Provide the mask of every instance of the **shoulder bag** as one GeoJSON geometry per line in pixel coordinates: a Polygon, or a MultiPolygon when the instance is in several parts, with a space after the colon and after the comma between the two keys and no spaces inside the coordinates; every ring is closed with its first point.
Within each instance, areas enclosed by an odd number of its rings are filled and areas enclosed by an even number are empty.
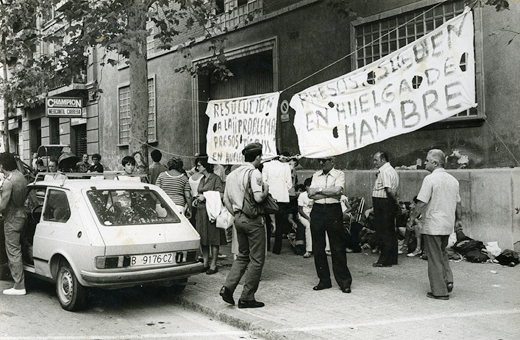
{"type": "Polygon", "coordinates": [[[243,213],[250,218],[255,218],[259,215],[268,214],[275,214],[278,210],[278,206],[275,200],[270,193],[268,194],[264,201],[260,203],[256,202],[251,187],[251,181],[252,171],[249,171],[247,184],[246,185],[242,210],[243,213]]]}

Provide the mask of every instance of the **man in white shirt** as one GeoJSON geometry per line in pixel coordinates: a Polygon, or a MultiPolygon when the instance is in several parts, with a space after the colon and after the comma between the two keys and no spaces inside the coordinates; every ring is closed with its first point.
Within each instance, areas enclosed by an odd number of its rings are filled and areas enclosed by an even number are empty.
{"type": "Polygon", "coordinates": [[[442,150],[433,149],[428,152],[425,167],[431,173],[424,178],[420,191],[417,197],[418,201],[407,223],[407,228],[412,228],[413,221],[421,214],[423,223],[421,228],[424,246],[428,259],[428,275],[430,282],[431,292],[426,293],[428,298],[448,300],[449,294],[453,289],[453,275],[450,267],[446,248],[449,237],[454,231],[454,227],[461,228],[460,215],[460,205],[459,182],[451,175],[447,173],[444,167],[446,157],[442,150]]]}
{"type": "MultiPolygon", "coordinates": [[[[282,245],[282,233],[289,233],[290,227],[288,226],[287,213],[288,206],[290,201],[289,192],[292,186],[291,168],[287,162],[282,162],[277,159],[272,160],[272,161],[264,163],[263,166],[262,173],[263,181],[269,185],[269,192],[277,202],[279,209],[276,214],[271,214],[270,217],[273,227],[275,235],[275,239],[272,251],[275,254],[280,254],[282,245]]],[[[270,237],[269,233],[268,231],[268,237],[270,237]]]]}

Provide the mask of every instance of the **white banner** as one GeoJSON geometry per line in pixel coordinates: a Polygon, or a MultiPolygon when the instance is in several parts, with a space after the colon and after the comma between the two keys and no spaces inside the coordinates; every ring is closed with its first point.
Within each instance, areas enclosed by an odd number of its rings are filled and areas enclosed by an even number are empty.
{"type": "Polygon", "coordinates": [[[263,157],[276,156],[276,136],[277,108],[280,93],[271,93],[230,99],[210,101],[206,110],[209,120],[207,135],[207,151],[210,164],[240,164],[245,161],[241,152],[247,144],[255,142],[261,143],[263,147],[263,157]]]}
{"type": "Polygon", "coordinates": [[[465,12],[449,21],[435,30],[410,44],[372,63],[343,76],[311,87],[293,96],[290,104],[296,112],[294,124],[298,137],[301,156],[317,158],[342,154],[402,134],[411,132],[430,124],[447,118],[462,111],[475,106],[475,79],[473,37],[473,18],[472,13],[467,7],[465,12]]]}

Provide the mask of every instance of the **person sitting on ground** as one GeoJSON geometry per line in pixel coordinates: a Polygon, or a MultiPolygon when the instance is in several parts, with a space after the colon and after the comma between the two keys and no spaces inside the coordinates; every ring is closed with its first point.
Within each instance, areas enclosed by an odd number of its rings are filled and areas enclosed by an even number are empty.
{"type": "MultiPolygon", "coordinates": [[[[406,228],[409,233],[410,237],[412,234],[415,236],[417,244],[415,250],[412,252],[407,254],[408,257],[413,257],[422,254],[422,239],[421,228],[422,226],[421,215],[417,215],[419,216],[413,220],[411,226],[406,228]]],[[[416,195],[413,199],[413,203],[411,203],[410,208],[410,212],[413,212],[415,210],[417,202],[418,202],[417,196],[416,195]]]]}
{"type": "Polygon", "coordinates": [[[310,228],[310,213],[312,209],[313,200],[308,197],[307,189],[311,186],[312,178],[308,178],[304,180],[304,184],[300,184],[296,186],[296,192],[298,199],[298,218],[300,222],[305,228],[305,245],[306,251],[303,256],[305,258],[310,258],[312,254],[312,238],[310,228]]]}

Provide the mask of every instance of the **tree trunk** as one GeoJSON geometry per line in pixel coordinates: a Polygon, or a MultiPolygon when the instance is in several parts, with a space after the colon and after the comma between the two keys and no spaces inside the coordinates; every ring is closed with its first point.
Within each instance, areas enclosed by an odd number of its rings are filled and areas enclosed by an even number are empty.
{"type": "MultiPolygon", "coordinates": [[[[147,146],[148,138],[148,88],[147,55],[146,13],[147,9],[142,0],[133,0],[133,10],[129,15],[129,29],[135,32],[140,32],[133,41],[133,47],[130,52],[129,58],[130,66],[130,95],[131,99],[130,108],[130,117],[131,119],[130,128],[129,150],[132,155],[137,152],[141,152],[141,159],[144,163],[146,171],[148,170],[148,150],[147,146]]],[[[136,164],[138,171],[140,164],[136,164]]]]}
{"type": "MultiPolygon", "coordinates": [[[[9,109],[10,105],[9,100],[10,96],[6,95],[4,90],[3,102],[4,108],[4,120],[3,139],[4,151],[9,153],[10,149],[8,120],[9,116],[9,109]]],[[[6,36],[2,35],[1,48],[2,48],[3,78],[5,85],[8,81],[8,72],[7,67],[8,67],[6,55],[5,37],[6,36]]]]}

